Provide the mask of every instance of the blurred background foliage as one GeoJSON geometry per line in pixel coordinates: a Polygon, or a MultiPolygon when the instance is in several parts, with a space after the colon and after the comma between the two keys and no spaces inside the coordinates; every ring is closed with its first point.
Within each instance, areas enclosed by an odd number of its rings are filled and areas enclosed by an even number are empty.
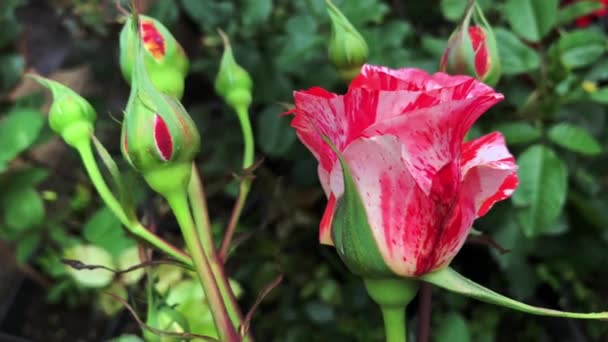
{"type": "MultiPolygon", "coordinates": [[[[236,59],[250,72],[256,84],[251,117],[256,134],[257,156],[266,158],[258,173],[239,228],[239,240],[228,261],[228,270],[242,288],[241,302],[247,311],[263,288],[279,274],[285,274],[284,282],[267,297],[256,313],[253,328],[259,341],[382,341],[383,332],[379,310],[370,302],[359,280],[349,274],[331,248],[318,245],[317,226],[325,201],[316,177],[316,161],[296,139],[288,118],[279,116],[291,100],[292,91],[317,85],[342,93],[346,88],[327,60],[326,45],[331,29],[323,0],[157,0],[143,1],[146,13],[167,25],[181,43],[193,63],[187,82],[184,103],[201,131],[203,146],[198,160],[206,185],[218,240],[228,218],[237,189],[232,174],[239,171],[241,138],[236,117],[214,93],[212,85],[222,52],[219,27],[231,37],[236,59]]],[[[107,290],[125,297],[145,317],[142,275],[116,277],[98,270],[81,279],[59,261],[64,255],[122,269],[137,262],[136,242],[122,231],[118,222],[99,202],[74,153],[49,131],[44,115],[49,101],[40,88],[22,77],[26,71],[35,71],[63,82],[87,97],[96,107],[99,115],[95,133],[121,166],[125,166],[118,147],[122,111],[129,91],[118,70],[118,35],[121,25],[113,0],[4,0],[0,2],[0,339],[17,336],[44,341],[105,341],[123,334],[141,334],[134,321],[120,304],[100,293],[107,290]]],[[[478,0],[496,34],[504,75],[496,88],[507,97],[501,104],[489,111],[468,135],[472,138],[498,129],[505,134],[511,150],[517,156],[521,186],[510,201],[502,202],[474,227],[486,235],[472,239],[455,259],[454,266],[464,274],[499,292],[538,305],[573,311],[600,311],[608,308],[608,154],[604,153],[607,143],[608,55],[606,54],[606,22],[600,1],[478,0]],[[492,246],[492,239],[509,251],[504,254],[492,246]]],[[[396,67],[419,67],[434,73],[449,35],[464,11],[465,0],[431,0],[431,1],[334,0],[335,3],[361,32],[370,46],[370,63],[396,67]]],[[[434,290],[431,341],[608,341],[608,324],[548,318],[536,318],[434,290]]],[[[159,234],[179,244],[179,232],[165,205],[143,186],[127,167],[122,167],[139,202],[140,213],[159,234]]],[[[167,298],[183,303],[179,309],[199,321],[189,323],[204,330],[210,316],[205,308],[187,303],[200,302],[200,294],[193,294],[189,276],[164,267],[155,271],[164,275],[166,281],[156,286],[160,293],[176,288],[167,298]]],[[[409,307],[410,331],[413,335],[417,321],[416,302],[409,307]]],[[[135,335],[123,335],[122,341],[136,341],[135,335]]]]}

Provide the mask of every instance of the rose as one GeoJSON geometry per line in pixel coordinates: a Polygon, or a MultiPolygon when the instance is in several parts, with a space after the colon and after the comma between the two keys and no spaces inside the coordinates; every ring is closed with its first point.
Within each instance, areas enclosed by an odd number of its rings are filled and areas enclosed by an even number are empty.
{"type": "Polygon", "coordinates": [[[494,203],[510,196],[518,184],[515,161],[507,149],[501,133],[492,133],[467,142],[463,139],[475,121],[488,109],[504,97],[490,87],[468,76],[452,76],[442,73],[430,75],[419,69],[390,69],[366,64],[350,85],[346,95],[336,95],[318,87],[296,92],[293,125],[299,138],[319,161],[318,173],[321,184],[329,200],[320,225],[320,241],[325,244],[334,244],[339,254],[352,271],[364,276],[371,274],[393,274],[418,277],[447,266],[462,246],[475,219],[484,215],[494,203]],[[364,223],[345,219],[341,216],[352,214],[345,209],[345,201],[352,205],[345,183],[349,178],[344,176],[338,157],[341,157],[364,211],[364,223]],[[336,151],[323,138],[330,140],[336,151]],[[381,260],[372,260],[377,255],[381,260]]]}

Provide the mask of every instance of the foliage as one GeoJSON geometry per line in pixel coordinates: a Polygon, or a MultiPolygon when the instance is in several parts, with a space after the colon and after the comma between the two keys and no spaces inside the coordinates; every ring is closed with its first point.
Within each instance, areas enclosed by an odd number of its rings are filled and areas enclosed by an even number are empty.
{"type": "MultiPolygon", "coordinates": [[[[187,81],[184,102],[201,132],[202,147],[199,160],[212,213],[220,218],[214,225],[218,242],[228,219],[237,184],[229,174],[240,171],[241,141],[236,117],[212,91],[223,48],[216,28],[222,28],[231,39],[235,59],[253,76],[254,92],[251,115],[257,144],[256,157],[266,156],[255,180],[237,234],[247,237],[231,254],[227,266],[232,276],[244,286],[242,301],[249,308],[265,285],[282,272],[286,280],[266,298],[254,316],[253,328],[260,341],[379,341],[383,336],[378,309],[368,298],[360,281],[349,274],[333,251],[318,244],[317,227],[325,199],[316,180],[316,163],[287,128],[290,118],[280,117],[294,90],[318,86],[341,91],[346,88],[328,60],[326,46],[331,32],[324,0],[201,0],[153,1],[147,13],[164,23],[176,36],[192,61],[192,71],[187,81]]],[[[605,25],[601,22],[579,29],[572,20],[598,9],[594,1],[581,1],[568,5],[552,0],[479,1],[496,35],[503,75],[496,88],[506,99],[484,116],[469,136],[501,130],[518,161],[521,184],[510,202],[500,204],[475,226],[510,251],[503,255],[490,247],[467,244],[455,261],[455,268],[498,291],[532,303],[574,311],[598,311],[607,307],[608,271],[608,196],[606,191],[608,74],[605,25]]],[[[37,1],[10,0],[0,2],[0,140],[0,247],[11,246],[18,264],[28,263],[53,281],[47,296],[51,302],[96,306],[103,310],[98,292],[75,280],[59,259],[75,247],[94,246],[112,263],[120,263],[120,256],[134,248],[137,242],[123,231],[115,218],[99,203],[74,153],[58,146],[41,112],[43,100],[37,91],[23,91],[22,75],[27,66],[48,74],[86,64],[92,72],[87,91],[98,109],[100,138],[112,156],[119,156],[120,113],[129,92],[118,67],[116,43],[120,27],[113,4],[93,1],[37,1]],[[61,29],[44,32],[47,43],[35,47],[39,53],[24,53],[18,38],[53,25],[61,29]],[[32,21],[31,14],[41,10],[53,13],[32,21]]],[[[368,42],[371,63],[394,67],[413,66],[436,72],[446,40],[464,11],[463,1],[420,2],[358,1],[335,1],[337,5],[368,42]]],[[[433,341],[570,340],[582,332],[590,340],[604,340],[608,335],[606,324],[590,322],[554,323],[441,293],[434,296],[433,341]]],[[[161,235],[171,238],[177,231],[170,215],[137,181],[128,181],[141,212],[154,221],[161,235]]],[[[115,277],[101,281],[101,288],[122,287],[134,292],[144,284],[115,277]]],[[[179,275],[180,287],[187,287],[189,278],[179,275]]],[[[195,295],[182,290],[167,296],[195,295]]],[[[32,38],[25,43],[31,49],[35,43],[32,38]]],[[[417,315],[412,305],[410,319],[417,315]]]]}

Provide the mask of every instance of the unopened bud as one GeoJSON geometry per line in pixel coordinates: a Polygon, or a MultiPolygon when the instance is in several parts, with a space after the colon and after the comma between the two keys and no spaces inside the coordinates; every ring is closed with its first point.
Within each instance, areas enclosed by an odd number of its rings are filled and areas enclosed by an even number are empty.
{"type": "Polygon", "coordinates": [[[368,46],[363,37],[349,21],[331,1],[327,0],[327,8],[331,21],[332,31],[328,49],[329,58],[336,68],[341,77],[348,82],[358,75],[362,66],[367,62],[369,54],[368,46]]]}
{"type": "Polygon", "coordinates": [[[177,187],[186,186],[189,180],[191,163],[199,149],[200,139],[196,126],[181,103],[174,97],[163,93],[155,88],[144,65],[143,45],[140,41],[134,62],[134,70],[131,91],[123,123],[121,148],[125,157],[133,167],[142,173],[152,188],[161,194],[177,187]],[[157,176],[160,169],[162,176],[157,176]]]}
{"type": "Polygon", "coordinates": [[[480,8],[474,3],[466,12],[462,22],[450,37],[440,63],[440,70],[452,74],[464,74],[472,76],[489,85],[494,86],[498,81],[500,77],[500,62],[494,34],[492,28],[487,22],[480,8]],[[474,24],[470,25],[471,16],[474,24]]]}
{"type": "Polygon", "coordinates": [[[154,18],[139,15],[139,34],[133,23],[133,18],[128,18],[124,25],[120,34],[120,62],[121,70],[126,81],[130,84],[131,82],[136,49],[136,37],[140,37],[143,44],[145,65],[151,80],[155,87],[164,93],[180,98],[183,94],[185,78],[189,67],[189,61],[181,46],[165,26],[154,18]]]}
{"type": "Polygon", "coordinates": [[[221,31],[219,31],[224,43],[225,49],[220,64],[219,70],[215,82],[215,88],[217,93],[224,98],[227,104],[234,108],[248,108],[252,101],[252,94],[253,82],[247,71],[239,65],[237,63],[234,57],[230,43],[226,35],[221,31]]]}
{"type": "Polygon", "coordinates": [[[31,77],[50,90],[53,96],[53,102],[49,111],[49,124],[50,128],[62,137],[68,144],[75,147],[83,141],[89,140],[92,133],[96,117],[96,113],[93,107],[88,101],[68,87],[58,82],[39,76],[31,75],[31,77]]]}

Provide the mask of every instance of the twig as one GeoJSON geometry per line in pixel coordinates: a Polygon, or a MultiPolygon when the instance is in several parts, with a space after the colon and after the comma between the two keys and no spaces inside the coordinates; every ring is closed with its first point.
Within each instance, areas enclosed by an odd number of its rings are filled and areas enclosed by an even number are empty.
{"type": "Polygon", "coordinates": [[[281,274],[270,283],[263,288],[259,295],[247,314],[242,325],[239,330],[241,335],[244,336],[248,333],[254,313],[257,308],[261,303],[266,296],[281,283],[283,279],[283,275],[281,274]]]}
{"type": "Polygon", "coordinates": [[[423,282],[422,281],[420,289],[419,301],[418,316],[418,327],[417,342],[429,342],[430,332],[431,315],[432,307],[432,289],[430,284],[423,282]]]}
{"type": "Polygon", "coordinates": [[[78,260],[72,259],[61,259],[62,263],[76,270],[88,270],[103,269],[119,275],[134,271],[143,268],[151,266],[166,264],[173,265],[187,269],[192,271],[192,268],[178,261],[174,260],[164,259],[166,260],[154,260],[143,262],[125,269],[119,270],[115,269],[102,265],[86,264],[78,260]]]}
{"type": "Polygon", "coordinates": [[[148,325],[141,320],[135,311],[124,299],[117,295],[113,293],[104,291],[102,293],[110,296],[114,299],[120,302],[131,314],[141,328],[149,331],[153,333],[158,335],[163,336],[173,337],[181,339],[192,339],[194,338],[201,339],[204,341],[218,342],[219,341],[208,336],[190,333],[169,332],[157,329],[148,325]]]}

